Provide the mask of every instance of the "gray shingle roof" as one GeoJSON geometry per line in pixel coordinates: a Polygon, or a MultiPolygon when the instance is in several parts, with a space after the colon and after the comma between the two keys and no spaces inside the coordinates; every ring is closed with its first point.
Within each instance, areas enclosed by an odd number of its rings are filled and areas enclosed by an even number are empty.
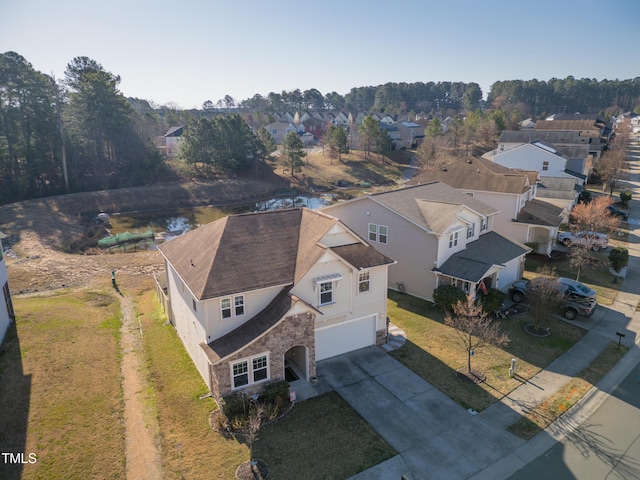
{"type": "Polygon", "coordinates": [[[438,270],[442,274],[475,283],[481,280],[493,265],[501,265],[527,253],[532,250],[523,244],[506,238],[495,232],[488,232],[475,241],[467,244],[466,249],[451,256],[438,270]],[[492,259],[491,263],[486,259],[492,259]]]}
{"type": "Polygon", "coordinates": [[[360,269],[369,268],[382,265],[388,265],[394,263],[394,260],[393,260],[379,252],[371,246],[360,243],[354,243],[354,244],[332,247],[331,250],[346,261],[355,268],[360,269]]]}
{"type": "Polygon", "coordinates": [[[407,187],[392,191],[371,195],[370,198],[428,230],[438,234],[443,233],[456,220],[458,212],[465,206],[485,216],[496,214],[498,210],[452,187],[441,182],[434,182],[426,184],[407,187]]]}
{"type": "Polygon", "coordinates": [[[558,227],[562,221],[561,213],[563,209],[542,200],[534,199],[535,200],[528,201],[518,214],[517,222],[538,225],[558,227]]]}

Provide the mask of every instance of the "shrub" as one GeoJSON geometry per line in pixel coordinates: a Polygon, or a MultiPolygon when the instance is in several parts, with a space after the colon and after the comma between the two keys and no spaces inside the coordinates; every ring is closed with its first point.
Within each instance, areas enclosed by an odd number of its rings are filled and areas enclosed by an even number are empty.
{"type": "Polygon", "coordinates": [[[441,285],[434,290],[433,296],[435,303],[445,310],[449,311],[459,302],[465,302],[467,296],[464,291],[451,285],[441,285]]]}
{"type": "Polygon", "coordinates": [[[236,419],[240,417],[246,417],[248,412],[249,401],[244,395],[238,394],[234,394],[229,396],[225,397],[222,405],[222,411],[225,416],[232,422],[236,419]]]}
{"type": "Polygon", "coordinates": [[[621,203],[624,208],[628,208],[630,202],[632,198],[632,194],[630,190],[626,190],[620,193],[620,197],[621,203]]]}
{"type": "Polygon", "coordinates": [[[578,198],[578,203],[582,203],[586,204],[590,203],[591,199],[591,192],[585,189],[580,194],[578,198]]]}
{"type": "Polygon", "coordinates": [[[481,299],[482,306],[485,313],[490,315],[500,308],[505,298],[505,293],[501,291],[491,287],[488,291],[487,295],[482,296],[481,299]]]}
{"type": "Polygon", "coordinates": [[[288,401],[289,391],[290,387],[288,382],[283,380],[270,383],[265,386],[266,404],[274,404],[279,407],[286,401],[288,401]]]}
{"type": "Polygon", "coordinates": [[[629,257],[628,250],[623,247],[616,247],[611,250],[608,258],[612,267],[614,271],[618,272],[622,269],[628,265],[629,257]]]}

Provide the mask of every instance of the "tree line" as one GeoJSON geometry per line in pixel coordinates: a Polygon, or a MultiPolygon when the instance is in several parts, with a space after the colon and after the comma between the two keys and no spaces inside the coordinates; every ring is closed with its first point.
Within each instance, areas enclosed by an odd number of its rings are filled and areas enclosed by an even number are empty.
{"type": "Polygon", "coordinates": [[[640,77],[624,80],[599,80],[586,78],[576,80],[573,76],[569,76],[564,79],[553,78],[547,81],[531,80],[520,80],[498,81],[492,84],[487,100],[487,104],[492,107],[499,107],[507,105],[517,106],[521,113],[527,115],[540,116],[553,113],[568,113],[615,114],[626,111],[630,111],[640,104],[640,77]]]}
{"type": "Polygon", "coordinates": [[[67,66],[63,79],[59,81],[34,69],[23,57],[14,52],[0,53],[0,204],[24,199],[64,193],[112,188],[141,184],[156,179],[163,162],[152,141],[156,119],[139,115],[118,89],[119,77],[105,70],[99,63],[86,57],[76,57],[67,66]]]}

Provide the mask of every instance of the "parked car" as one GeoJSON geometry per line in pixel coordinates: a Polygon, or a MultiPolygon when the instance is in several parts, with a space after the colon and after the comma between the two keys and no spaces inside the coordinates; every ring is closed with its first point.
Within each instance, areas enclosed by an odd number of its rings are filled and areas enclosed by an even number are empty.
{"type": "Polygon", "coordinates": [[[571,232],[560,232],[558,235],[558,241],[567,246],[571,246],[575,245],[582,246],[590,246],[591,250],[597,251],[608,247],[608,238],[605,234],[594,232],[579,232],[575,233],[571,232]]]}
{"type": "MultiPolygon", "coordinates": [[[[596,292],[583,283],[564,277],[559,277],[557,280],[558,289],[563,293],[564,301],[562,308],[562,312],[565,318],[571,320],[575,319],[578,315],[588,316],[593,313],[597,305],[596,292]]],[[[520,280],[513,283],[509,289],[509,294],[512,300],[516,303],[526,301],[527,294],[531,289],[535,289],[535,278],[533,281],[525,280],[520,280]]]]}
{"type": "Polygon", "coordinates": [[[628,221],[629,217],[629,213],[625,211],[611,205],[607,207],[607,211],[608,211],[610,215],[615,216],[619,218],[624,221],[628,221]]]}

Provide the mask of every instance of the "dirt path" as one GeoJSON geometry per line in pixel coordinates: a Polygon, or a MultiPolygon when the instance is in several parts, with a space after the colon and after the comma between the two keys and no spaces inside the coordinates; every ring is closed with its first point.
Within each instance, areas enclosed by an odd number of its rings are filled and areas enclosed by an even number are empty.
{"type": "Polygon", "coordinates": [[[162,479],[161,458],[158,446],[159,429],[153,406],[150,402],[147,394],[148,386],[142,348],[142,332],[131,299],[123,295],[120,299],[123,320],[121,329],[122,369],[124,404],[126,472],[127,479],[135,480],[150,479],[148,480],[162,479]]]}

